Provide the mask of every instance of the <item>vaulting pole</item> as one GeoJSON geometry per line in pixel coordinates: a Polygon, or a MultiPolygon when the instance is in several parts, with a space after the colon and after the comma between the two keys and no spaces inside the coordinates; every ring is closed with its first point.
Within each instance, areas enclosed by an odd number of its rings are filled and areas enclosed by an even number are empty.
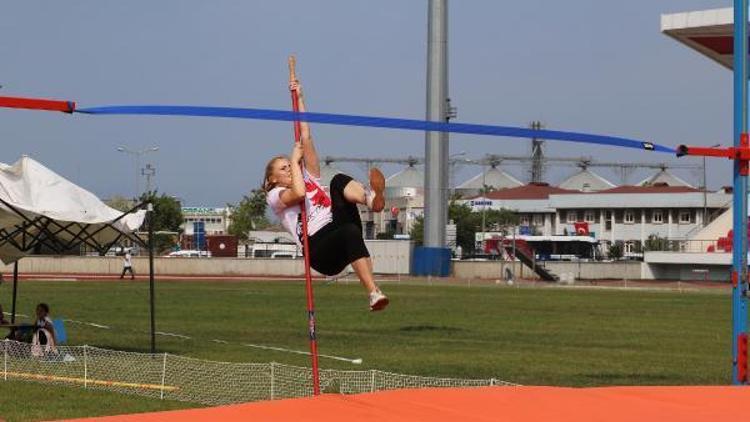
{"type": "MultiPolygon", "coordinates": [[[[732,383],[738,385],[748,384],[747,319],[748,265],[747,258],[748,234],[747,171],[743,171],[743,164],[741,160],[733,160],[733,219],[732,304],[732,383]]],[[[734,148],[742,147],[743,134],[747,134],[748,126],[748,0],[734,0],[734,136],[734,148]]]]}
{"type": "MultiPolygon", "coordinates": [[[[302,227],[303,247],[307,303],[308,327],[312,366],[313,394],[317,396],[320,392],[317,342],[316,337],[316,326],[312,282],[310,265],[306,205],[306,198],[300,203],[302,227]]],[[[295,70],[296,61],[294,56],[289,56],[289,78],[290,82],[297,81],[295,70]]],[[[293,112],[299,112],[299,99],[296,91],[292,90],[291,92],[293,112]]],[[[295,142],[301,143],[301,128],[300,121],[294,121],[295,142]]],[[[304,163],[299,163],[303,168],[304,175],[304,163]]]]}

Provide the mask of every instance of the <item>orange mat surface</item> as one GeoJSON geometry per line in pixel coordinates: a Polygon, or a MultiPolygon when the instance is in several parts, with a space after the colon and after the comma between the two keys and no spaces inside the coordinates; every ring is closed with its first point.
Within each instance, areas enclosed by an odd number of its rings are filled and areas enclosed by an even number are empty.
{"type": "Polygon", "coordinates": [[[261,402],[221,407],[86,419],[104,421],[290,421],[324,421],[328,422],[373,421],[436,421],[502,421],[515,422],[548,421],[566,422],[603,421],[611,422],[638,421],[680,422],[750,420],[750,387],[617,387],[581,389],[546,387],[481,387],[483,388],[399,390],[356,395],[324,395],[319,397],[261,402]]]}

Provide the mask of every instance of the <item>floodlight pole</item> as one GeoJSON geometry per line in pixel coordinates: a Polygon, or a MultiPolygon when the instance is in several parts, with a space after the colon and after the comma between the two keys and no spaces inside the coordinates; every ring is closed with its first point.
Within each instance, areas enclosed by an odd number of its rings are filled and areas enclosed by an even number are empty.
{"type": "MultiPolygon", "coordinates": [[[[420,247],[418,260],[425,261],[423,265],[427,270],[425,275],[447,275],[444,270],[450,265],[450,252],[446,247],[446,235],[448,192],[448,178],[449,166],[448,162],[449,140],[447,132],[425,132],[425,177],[424,220],[424,247],[420,247]]],[[[429,0],[428,11],[426,121],[446,122],[450,118],[448,99],[448,27],[448,0],[429,0]]]]}
{"type": "Polygon", "coordinates": [[[141,174],[142,169],[140,167],[141,160],[141,156],[151,152],[157,152],[160,148],[157,146],[155,146],[138,150],[134,150],[122,145],[116,148],[117,151],[132,155],[135,157],[136,168],[135,191],[135,197],[138,198],[140,194],[140,184],[139,182],[141,174]]]}
{"type": "Polygon", "coordinates": [[[154,212],[153,203],[149,202],[147,205],[148,233],[149,265],[149,284],[150,308],[151,354],[156,353],[155,320],[155,291],[154,268],[154,236],[153,224],[154,212]]]}
{"type": "MultiPolygon", "coordinates": [[[[747,251],[748,243],[748,207],[747,198],[748,192],[746,163],[735,158],[733,165],[733,230],[732,295],[732,385],[748,385],[747,369],[748,365],[747,311],[748,273],[747,251]]],[[[747,139],[748,123],[748,0],[734,0],[734,53],[733,58],[734,82],[734,128],[733,139],[735,148],[742,148],[743,138],[747,139]]]]}

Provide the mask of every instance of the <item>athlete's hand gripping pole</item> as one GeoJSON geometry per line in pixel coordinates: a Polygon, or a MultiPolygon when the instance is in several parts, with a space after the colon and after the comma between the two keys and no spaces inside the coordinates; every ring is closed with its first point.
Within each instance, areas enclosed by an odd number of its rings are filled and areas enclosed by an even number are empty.
{"type": "MultiPolygon", "coordinates": [[[[307,301],[308,327],[312,367],[313,395],[320,395],[320,388],[317,345],[316,334],[316,326],[312,282],[310,264],[307,222],[306,196],[300,204],[301,212],[304,264],[305,268],[305,277],[307,301]]],[[[297,81],[295,70],[296,61],[294,56],[290,56],[288,60],[289,68],[289,80],[290,84],[297,81]]],[[[298,92],[295,90],[291,90],[293,112],[299,112],[299,103],[298,92]]],[[[301,143],[301,130],[300,121],[296,120],[294,124],[295,142],[301,143]]],[[[292,163],[292,165],[299,165],[303,167],[303,175],[304,173],[304,159],[299,163],[292,163]]]]}

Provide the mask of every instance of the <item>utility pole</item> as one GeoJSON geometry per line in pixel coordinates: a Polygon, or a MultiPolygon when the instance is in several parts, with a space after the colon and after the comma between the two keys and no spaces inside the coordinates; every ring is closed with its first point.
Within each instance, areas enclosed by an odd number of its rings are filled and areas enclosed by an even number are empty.
{"type": "MultiPolygon", "coordinates": [[[[531,153],[531,183],[542,183],[544,178],[543,176],[544,168],[544,155],[543,148],[544,140],[535,137],[532,138],[531,153]]],[[[540,130],[544,128],[540,121],[534,121],[530,124],[530,128],[534,130],[540,130]]]]}

